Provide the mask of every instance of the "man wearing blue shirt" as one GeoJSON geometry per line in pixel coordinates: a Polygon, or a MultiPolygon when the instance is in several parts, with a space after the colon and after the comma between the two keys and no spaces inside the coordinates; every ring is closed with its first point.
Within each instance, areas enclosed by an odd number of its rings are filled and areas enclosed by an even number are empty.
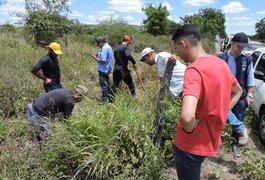
{"type": "Polygon", "coordinates": [[[231,73],[235,76],[243,90],[243,92],[240,99],[230,113],[229,111],[227,123],[232,125],[234,136],[237,140],[238,137],[238,144],[233,144],[233,151],[236,156],[240,156],[241,154],[238,145],[245,145],[248,141],[248,137],[247,130],[243,124],[245,115],[246,109],[252,102],[253,93],[254,79],[253,66],[251,57],[241,53],[248,44],[249,39],[245,33],[241,32],[234,35],[232,39],[231,47],[228,52],[225,52],[217,56],[219,57],[227,62],[231,73]]]}
{"type": "Polygon", "coordinates": [[[110,45],[106,42],[106,38],[104,37],[98,37],[96,40],[97,45],[101,48],[101,49],[97,55],[92,55],[92,56],[98,63],[99,80],[101,88],[102,88],[102,103],[104,103],[108,102],[109,98],[108,96],[110,88],[109,83],[109,73],[111,72],[112,60],[112,49],[110,45]]]}

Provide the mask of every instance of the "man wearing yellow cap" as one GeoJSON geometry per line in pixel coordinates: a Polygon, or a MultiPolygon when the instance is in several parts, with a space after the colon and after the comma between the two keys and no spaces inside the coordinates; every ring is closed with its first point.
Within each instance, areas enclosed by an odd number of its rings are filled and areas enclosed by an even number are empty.
{"type": "Polygon", "coordinates": [[[46,92],[48,92],[52,90],[62,88],[62,85],[60,81],[61,75],[58,60],[57,56],[60,54],[62,54],[60,45],[58,43],[54,42],[53,42],[48,45],[44,47],[46,47],[49,49],[47,54],[40,59],[36,65],[32,68],[31,73],[40,79],[44,80],[43,81],[43,87],[46,92]]]}

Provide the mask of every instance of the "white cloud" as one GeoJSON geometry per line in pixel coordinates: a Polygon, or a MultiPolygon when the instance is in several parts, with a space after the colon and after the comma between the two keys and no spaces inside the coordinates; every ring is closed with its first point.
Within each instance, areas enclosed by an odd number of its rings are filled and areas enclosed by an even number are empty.
{"type": "Polygon", "coordinates": [[[72,5],[75,0],[69,0],[67,3],[67,5],[70,5],[68,6],[72,5]]]}
{"type": "Polygon", "coordinates": [[[250,17],[246,17],[245,16],[241,17],[227,17],[227,22],[224,24],[227,26],[251,26],[256,25],[254,24],[258,21],[255,19],[250,17]]]}
{"type": "Polygon", "coordinates": [[[258,14],[265,14],[265,10],[261,11],[255,12],[258,14]]]}
{"type": "Polygon", "coordinates": [[[25,11],[25,9],[24,0],[6,0],[5,3],[0,6],[0,23],[5,23],[7,22],[11,24],[15,24],[19,20],[16,16],[15,13],[24,13],[25,11]]]}
{"type": "Polygon", "coordinates": [[[10,1],[6,1],[6,3],[0,6],[0,14],[9,13],[15,13],[13,12],[20,13],[25,12],[25,8],[24,1],[22,0],[12,0],[14,1],[8,0],[10,1]]]}
{"type": "Polygon", "coordinates": [[[115,19],[120,18],[121,18],[130,24],[135,25],[141,25],[141,21],[140,20],[136,20],[134,17],[129,15],[125,16],[122,17],[116,14],[112,15],[114,14],[109,15],[105,14],[103,16],[103,14],[99,12],[97,15],[91,15],[87,16],[81,20],[80,21],[81,23],[90,24],[97,24],[102,21],[110,18],[110,17],[115,19]]]}
{"type": "Polygon", "coordinates": [[[144,0],[126,0],[128,1],[122,0],[109,0],[108,3],[109,5],[110,3],[109,9],[119,12],[136,13],[142,13],[143,1],[144,0]]]}
{"type": "Polygon", "coordinates": [[[187,6],[202,6],[212,4],[216,1],[214,0],[183,0],[182,3],[183,4],[187,6]]]}
{"type": "Polygon", "coordinates": [[[129,15],[122,18],[124,19],[124,20],[128,22],[136,20],[135,19],[135,18],[129,15]]]}
{"type": "Polygon", "coordinates": [[[165,2],[161,4],[163,5],[161,6],[166,6],[168,11],[172,11],[173,9],[171,5],[169,3],[165,2]]]}
{"type": "Polygon", "coordinates": [[[69,15],[72,17],[84,17],[85,15],[84,14],[77,11],[72,11],[69,15]]]}
{"type": "Polygon", "coordinates": [[[181,19],[177,16],[175,15],[173,16],[168,16],[168,19],[176,23],[180,23],[181,19]]]}
{"type": "Polygon", "coordinates": [[[113,15],[116,13],[114,11],[106,10],[98,12],[99,17],[100,16],[104,15],[104,16],[108,15],[107,16],[113,15]]]}
{"type": "Polygon", "coordinates": [[[232,1],[230,2],[226,5],[221,8],[224,13],[232,13],[234,14],[244,12],[249,10],[249,9],[243,6],[240,2],[236,1],[232,1]]]}

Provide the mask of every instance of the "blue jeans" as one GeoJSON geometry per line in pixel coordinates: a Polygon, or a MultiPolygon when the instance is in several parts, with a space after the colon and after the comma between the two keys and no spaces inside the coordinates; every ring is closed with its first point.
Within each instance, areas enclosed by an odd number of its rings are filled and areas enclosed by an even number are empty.
{"type": "Polygon", "coordinates": [[[247,103],[245,98],[241,98],[238,102],[234,107],[232,110],[232,111],[235,115],[239,121],[244,122],[245,114],[247,106],[247,103]]]}
{"type": "Polygon", "coordinates": [[[43,87],[45,91],[46,92],[47,92],[51,91],[55,89],[59,89],[63,87],[62,86],[61,84],[53,84],[49,85],[43,85],[43,87]]]}
{"type": "Polygon", "coordinates": [[[108,80],[109,80],[108,74],[104,73],[99,71],[99,80],[102,91],[102,100],[103,102],[108,101],[109,89],[109,84],[108,80]]]}
{"type": "Polygon", "coordinates": [[[239,134],[240,134],[245,130],[245,126],[243,122],[237,119],[237,118],[233,112],[229,111],[228,116],[227,122],[232,128],[234,133],[239,134]]]}
{"type": "Polygon", "coordinates": [[[178,148],[174,145],[175,162],[177,174],[179,180],[199,180],[200,178],[201,165],[205,158],[205,156],[202,156],[191,154],[182,150],[178,148]]]}
{"type": "Polygon", "coordinates": [[[46,117],[41,116],[34,112],[34,110],[32,108],[32,104],[27,105],[30,107],[28,107],[27,116],[28,120],[30,123],[32,125],[36,127],[36,131],[39,132],[41,129],[46,130],[49,132],[51,132],[51,127],[48,121],[48,118],[46,117]]]}
{"type": "Polygon", "coordinates": [[[236,134],[241,134],[245,129],[244,120],[246,109],[246,102],[245,98],[241,98],[231,111],[228,114],[228,116],[227,123],[232,126],[233,132],[236,134]]]}

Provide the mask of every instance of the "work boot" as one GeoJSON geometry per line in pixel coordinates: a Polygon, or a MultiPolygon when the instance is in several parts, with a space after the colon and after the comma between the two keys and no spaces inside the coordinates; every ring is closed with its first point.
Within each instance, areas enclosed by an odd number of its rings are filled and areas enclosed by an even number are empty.
{"type": "Polygon", "coordinates": [[[232,143],[232,151],[234,156],[237,157],[241,157],[241,151],[238,144],[234,143],[233,145],[232,143]]]}
{"type": "Polygon", "coordinates": [[[240,134],[239,135],[238,141],[239,145],[246,145],[248,142],[248,131],[246,127],[245,130],[240,134]]]}

